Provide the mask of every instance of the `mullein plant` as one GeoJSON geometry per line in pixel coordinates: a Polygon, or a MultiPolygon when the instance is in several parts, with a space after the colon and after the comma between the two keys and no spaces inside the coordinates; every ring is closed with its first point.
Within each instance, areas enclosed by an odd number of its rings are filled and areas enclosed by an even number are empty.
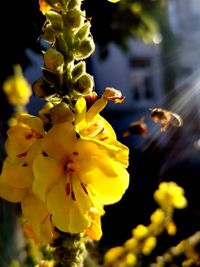
{"type": "Polygon", "coordinates": [[[30,87],[18,67],[13,76],[5,82],[4,89],[9,101],[14,107],[14,112],[10,121],[5,144],[6,157],[3,163],[0,179],[0,196],[4,199],[21,205],[23,227],[26,234],[38,244],[49,244],[53,249],[53,261],[38,263],[38,266],[82,266],[87,253],[85,244],[89,240],[98,240],[102,237],[101,218],[104,214],[104,206],[116,203],[121,199],[129,184],[129,173],[127,173],[129,149],[117,140],[115,132],[110,124],[100,114],[108,102],[121,103],[125,99],[119,90],[107,87],[101,97],[94,90],[94,79],[86,70],[86,59],[94,52],[95,46],[90,30],[91,24],[85,13],[81,8],[81,0],[39,0],[40,9],[46,18],[45,22],[42,28],[42,36],[46,41],[49,47],[43,52],[44,63],[42,70],[42,77],[35,81],[32,87],[34,95],[46,101],[36,116],[27,113],[26,108],[30,95],[30,87]]]}
{"type": "MultiPolygon", "coordinates": [[[[158,189],[154,193],[154,200],[158,203],[159,207],[151,214],[150,219],[150,224],[146,226],[142,224],[137,225],[132,231],[132,236],[121,246],[114,247],[107,251],[104,258],[104,267],[127,267],[142,266],[142,258],[151,254],[157,244],[157,237],[161,235],[165,230],[171,236],[175,235],[177,230],[176,225],[173,220],[173,216],[175,209],[184,209],[187,205],[187,200],[184,195],[184,191],[182,187],[178,186],[175,182],[161,182],[158,189]]],[[[150,265],[150,266],[155,267],[161,267],[168,262],[163,255],[162,260],[158,256],[159,263],[150,265]]],[[[182,252],[186,249],[186,245],[182,251],[182,252]]]]}
{"type": "MultiPolygon", "coordinates": [[[[7,139],[5,143],[6,158],[3,162],[0,178],[0,197],[11,202],[20,203],[22,214],[22,222],[24,230],[29,239],[29,258],[32,257],[32,265],[25,262],[22,266],[51,267],[82,267],[88,256],[87,243],[92,240],[97,241],[102,237],[101,218],[104,214],[104,206],[116,203],[121,199],[129,184],[128,163],[129,149],[118,141],[114,130],[109,122],[99,114],[106,106],[108,102],[120,103],[124,101],[124,97],[119,90],[107,87],[102,95],[98,96],[94,89],[94,79],[86,70],[86,60],[94,51],[95,46],[90,30],[91,24],[85,13],[81,8],[81,0],[39,0],[40,9],[47,19],[42,28],[42,37],[47,41],[48,47],[44,52],[44,64],[42,68],[42,75],[32,86],[34,95],[46,101],[35,116],[27,113],[26,107],[32,92],[31,87],[24,77],[19,65],[14,66],[14,75],[4,82],[3,89],[13,107],[13,113],[8,123],[7,139]]],[[[181,209],[187,206],[187,200],[184,195],[184,190],[173,182],[162,182],[154,193],[154,197],[159,206],[150,217],[150,224],[146,226],[141,224],[132,230],[132,236],[121,246],[111,248],[105,255],[102,267],[125,267],[142,266],[142,256],[149,256],[157,244],[157,237],[166,230],[169,235],[174,235],[176,231],[176,226],[173,220],[174,208],[181,209]]],[[[195,246],[200,242],[200,235],[197,231],[193,236],[180,242],[177,246],[171,248],[164,255],[156,257],[156,262],[151,264],[152,267],[161,267],[173,261],[173,257],[183,254],[187,256],[182,266],[191,266],[199,261],[199,257],[195,250],[195,246]]],[[[17,262],[13,261],[11,266],[20,266],[17,262]]]]}

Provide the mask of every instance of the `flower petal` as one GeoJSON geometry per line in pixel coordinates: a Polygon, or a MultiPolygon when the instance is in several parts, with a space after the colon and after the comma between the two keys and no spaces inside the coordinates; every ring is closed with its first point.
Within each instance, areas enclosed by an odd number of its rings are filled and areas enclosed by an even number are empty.
{"type": "Polygon", "coordinates": [[[25,153],[35,140],[34,138],[34,140],[31,138],[26,138],[32,134],[31,129],[30,129],[26,127],[22,127],[18,125],[15,126],[11,127],[7,132],[8,138],[6,141],[5,146],[6,152],[9,158],[12,160],[20,159],[21,155],[25,154],[25,153]]]}
{"type": "Polygon", "coordinates": [[[44,136],[45,133],[42,120],[39,117],[33,116],[29,114],[21,114],[17,116],[17,120],[20,122],[22,122],[26,125],[31,129],[33,130],[42,136],[44,136]]]}
{"type": "Polygon", "coordinates": [[[45,201],[46,195],[49,190],[60,180],[63,173],[63,169],[61,164],[55,160],[47,156],[39,155],[35,160],[33,166],[34,177],[33,186],[33,191],[41,200],[45,201]]]}
{"type": "Polygon", "coordinates": [[[101,218],[98,212],[95,208],[91,208],[89,214],[89,215],[91,219],[91,225],[90,227],[86,229],[85,233],[93,240],[98,240],[100,239],[102,235],[101,224],[101,218]]]}
{"type": "Polygon", "coordinates": [[[71,195],[66,196],[65,186],[65,182],[63,179],[59,184],[55,185],[52,189],[48,194],[47,199],[48,208],[50,212],[52,215],[52,220],[56,227],[62,231],[72,233],[80,233],[84,231],[90,225],[90,221],[88,216],[85,211],[85,213],[84,214],[85,205],[84,208],[85,202],[81,203],[79,198],[77,195],[76,200],[72,199],[71,195]]]}
{"type": "Polygon", "coordinates": [[[85,180],[90,181],[87,185],[88,187],[88,191],[92,192],[91,193],[91,197],[93,194],[95,198],[97,198],[100,203],[104,205],[112,204],[118,202],[122,197],[128,187],[129,183],[129,175],[127,171],[123,168],[120,166],[115,166],[115,168],[118,174],[114,177],[109,177],[105,174],[103,170],[97,169],[96,169],[92,172],[85,174],[84,175],[81,179],[85,181],[85,180]]]}
{"type": "Polygon", "coordinates": [[[59,123],[61,124],[56,124],[51,128],[43,139],[41,145],[44,152],[49,156],[60,161],[64,162],[68,159],[66,159],[66,155],[67,155],[73,151],[75,140],[76,142],[76,133],[73,125],[69,123],[59,123]]]}
{"type": "Polygon", "coordinates": [[[6,184],[13,187],[18,188],[30,188],[32,185],[33,175],[32,171],[30,167],[25,164],[27,163],[21,164],[17,163],[13,163],[9,161],[8,156],[4,161],[1,176],[1,181],[6,184]]]}
{"type": "Polygon", "coordinates": [[[79,154],[79,176],[81,180],[84,184],[88,185],[90,190],[99,201],[102,205],[110,204],[114,203],[120,200],[125,191],[128,187],[129,183],[129,175],[124,166],[113,158],[109,151],[102,149],[104,147],[98,146],[93,142],[78,139],[76,151],[77,150],[79,154]]]}
{"type": "Polygon", "coordinates": [[[77,132],[79,132],[83,130],[86,126],[86,121],[85,121],[87,105],[86,106],[86,101],[83,97],[79,97],[77,101],[75,107],[76,111],[75,122],[77,132]]]}
{"type": "MultiPolygon", "coordinates": [[[[15,188],[3,183],[0,180],[0,197],[8,201],[16,203],[20,202],[25,196],[26,195],[28,191],[27,189],[23,189],[15,188]]],[[[0,178],[1,180],[1,176],[0,178]]]]}
{"type": "Polygon", "coordinates": [[[25,219],[34,233],[38,238],[39,239],[43,239],[46,235],[48,236],[46,237],[51,236],[51,232],[49,228],[50,220],[50,215],[44,202],[41,201],[32,194],[28,194],[21,202],[22,212],[25,219]],[[44,226],[44,225],[48,226],[48,227],[45,231],[44,226]],[[43,236],[41,238],[41,232],[43,236]],[[47,232],[43,232],[46,231],[47,229],[47,232]],[[43,229],[42,231],[40,230],[43,229]]]}

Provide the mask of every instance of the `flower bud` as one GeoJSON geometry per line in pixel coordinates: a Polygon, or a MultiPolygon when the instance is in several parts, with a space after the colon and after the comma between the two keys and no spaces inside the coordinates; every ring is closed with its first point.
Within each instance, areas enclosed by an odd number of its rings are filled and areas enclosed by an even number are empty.
{"type": "Polygon", "coordinates": [[[81,93],[84,95],[90,94],[91,93],[94,86],[94,84],[93,77],[87,73],[86,73],[80,77],[76,83],[76,89],[81,93]]]}
{"type": "Polygon", "coordinates": [[[75,45],[74,56],[76,60],[79,60],[84,59],[90,56],[93,52],[95,48],[94,42],[92,38],[88,38],[80,42],[77,42],[78,45],[75,45]]]}
{"type": "Polygon", "coordinates": [[[165,217],[165,212],[161,209],[159,208],[155,210],[152,214],[150,218],[152,223],[155,225],[159,225],[163,224],[166,218],[165,217]]]}
{"type": "Polygon", "coordinates": [[[71,9],[75,7],[80,7],[81,3],[81,0],[70,0],[68,6],[69,9],[71,9]]]}
{"type": "Polygon", "coordinates": [[[88,37],[90,33],[90,29],[91,25],[89,21],[85,22],[87,23],[84,23],[82,27],[80,28],[76,34],[75,39],[80,40],[82,40],[88,37]]]}
{"type": "Polygon", "coordinates": [[[174,222],[172,221],[168,221],[170,222],[166,223],[165,227],[168,234],[171,236],[175,235],[177,231],[177,228],[174,222]]]}
{"type": "Polygon", "coordinates": [[[137,258],[135,254],[131,253],[128,253],[125,257],[124,262],[125,260],[125,266],[131,266],[131,267],[135,266],[136,262],[137,262],[137,258]]]}
{"type": "Polygon", "coordinates": [[[145,226],[141,224],[139,224],[136,228],[132,230],[132,233],[134,237],[138,240],[139,240],[143,239],[147,237],[149,233],[148,227],[145,226]]]}
{"type": "Polygon", "coordinates": [[[113,262],[117,260],[119,256],[120,257],[122,254],[123,256],[124,249],[123,247],[117,246],[118,247],[114,247],[108,250],[105,255],[104,258],[105,263],[109,263],[108,264],[113,262]]]}
{"type": "Polygon", "coordinates": [[[85,61],[82,61],[77,64],[76,65],[72,71],[72,78],[75,83],[86,71],[86,65],[85,61]]]}
{"type": "Polygon", "coordinates": [[[152,236],[148,237],[144,242],[144,245],[142,249],[142,253],[147,256],[150,254],[155,247],[157,243],[157,241],[156,237],[152,236]]]}
{"type": "Polygon", "coordinates": [[[64,59],[63,55],[54,48],[50,48],[45,52],[44,57],[44,62],[45,68],[55,71],[57,71],[62,70],[64,63],[64,59]]]}
{"type": "Polygon", "coordinates": [[[77,29],[81,26],[84,21],[84,17],[82,12],[78,9],[74,8],[74,9],[69,10],[64,19],[65,19],[65,21],[69,26],[72,30],[76,30],[77,29]]]}
{"type": "Polygon", "coordinates": [[[47,82],[45,82],[43,78],[41,78],[37,80],[32,86],[33,91],[35,96],[36,96],[43,99],[44,98],[48,96],[53,95],[55,92],[53,88],[49,86],[47,82]]]}
{"type": "Polygon", "coordinates": [[[44,26],[43,26],[42,30],[44,39],[52,45],[55,44],[56,38],[54,28],[53,30],[52,26],[50,22],[49,23],[44,26]]]}
{"type": "Polygon", "coordinates": [[[62,102],[51,108],[49,112],[50,112],[51,120],[53,124],[68,122],[72,123],[74,119],[73,114],[73,113],[69,107],[65,102],[62,102]]]}
{"type": "Polygon", "coordinates": [[[53,28],[56,32],[61,32],[63,28],[63,21],[62,17],[59,13],[52,11],[51,11],[47,13],[46,15],[47,21],[48,19],[51,23],[53,28]]]}

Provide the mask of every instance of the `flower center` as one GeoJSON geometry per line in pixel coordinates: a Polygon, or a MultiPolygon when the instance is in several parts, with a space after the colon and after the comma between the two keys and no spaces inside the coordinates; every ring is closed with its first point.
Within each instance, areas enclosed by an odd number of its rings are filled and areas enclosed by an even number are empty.
{"type": "Polygon", "coordinates": [[[74,201],[76,201],[76,196],[74,190],[73,183],[74,179],[78,179],[80,186],[79,188],[87,195],[88,195],[88,192],[86,186],[81,180],[78,174],[79,165],[78,162],[78,152],[74,151],[71,156],[67,161],[64,166],[64,170],[66,174],[67,179],[66,180],[66,189],[65,187],[66,196],[71,196],[74,201]]]}

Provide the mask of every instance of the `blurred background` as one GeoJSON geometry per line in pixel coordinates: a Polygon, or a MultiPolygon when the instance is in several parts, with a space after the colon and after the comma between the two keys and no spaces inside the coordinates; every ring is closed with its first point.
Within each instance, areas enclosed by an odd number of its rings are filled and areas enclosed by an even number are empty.
{"type": "MultiPolygon", "coordinates": [[[[199,195],[200,177],[200,43],[200,0],[122,0],[115,5],[105,0],[84,0],[83,5],[87,15],[91,19],[92,31],[96,46],[95,52],[87,61],[88,72],[94,76],[95,84],[95,91],[100,95],[107,86],[121,90],[126,100],[121,104],[109,104],[102,114],[111,124],[115,130],[119,140],[130,148],[130,161],[128,170],[130,174],[130,186],[120,202],[114,205],[105,207],[106,213],[102,219],[103,237],[97,245],[99,250],[102,254],[112,246],[120,245],[131,236],[131,230],[138,224],[148,224],[150,214],[157,207],[153,199],[153,193],[161,181],[174,181],[184,188],[189,204],[186,210],[175,212],[175,221],[178,227],[177,235],[173,238],[161,235],[159,245],[151,257],[158,253],[162,254],[169,245],[176,244],[178,240],[185,238],[200,228],[200,199],[199,195]],[[160,126],[152,121],[150,108],[163,108],[179,114],[183,120],[183,127],[177,128],[172,126],[165,132],[160,132],[160,126]],[[132,134],[123,138],[123,134],[131,123],[142,118],[147,125],[148,130],[146,135],[136,135],[132,134]]],[[[37,1],[28,1],[22,0],[11,3],[5,0],[1,5],[2,11],[8,12],[6,18],[0,18],[1,30],[0,87],[13,70],[13,65],[17,63],[22,66],[25,76],[31,84],[41,76],[42,52],[45,46],[40,36],[44,18],[40,12],[37,1]]],[[[0,211],[0,267],[8,267],[11,258],[20,258],[23,253],[23,245],[18,242],[21,232],[18,220],[19,207],[1,200],[0,211]]],[[[2,91],[0,91],[1,162],[5,157],[3,147],[6,136],[7,120],[12,113],[12,109],[9,105],[2,91]]],[[[32,114],[36,114],[40,106],[43,102],[33,95],[27,110],[32,114]]]]}

